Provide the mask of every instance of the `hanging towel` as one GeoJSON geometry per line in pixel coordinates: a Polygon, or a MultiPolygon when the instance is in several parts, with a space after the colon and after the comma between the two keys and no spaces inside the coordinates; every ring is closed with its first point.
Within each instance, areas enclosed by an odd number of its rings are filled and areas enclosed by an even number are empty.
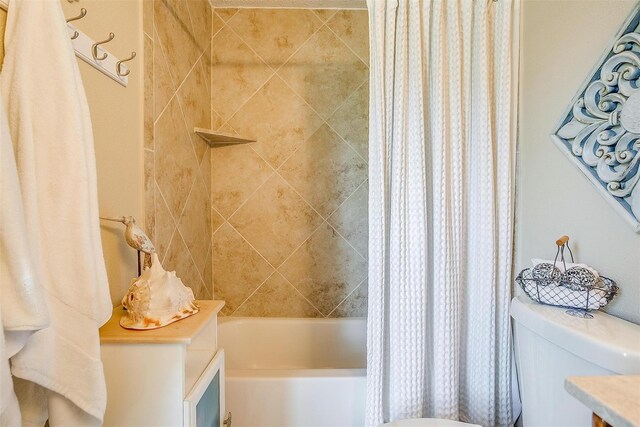
{"type": "Polygon", "coordinates": [[[23,349],[11,359],[11,370],[13,375],[24,380],[16,390],[24,425],[36,425],[48,417],[51,426],[101,425],[106,405],[106,389],[100,354],[98,328],[108,320],[112,310],[99,232],[96,172],[91,123],[85,94],[59,0],[10,0],[5,37],[5,59],[0,79],[0,90],[7,110],[28,229],[37,234],[37,246],[34,250],[41,258],[43,282],[50,319],[50,326],[32,335],[23,349]]]}
{"type": "Polygon", "coordinates": [[[23,205],[13,149],[4,105],[0,102],[0,426],[17,426],[21,425],[19,408],[13,389],[13,383],[9,368],[9,359],[22,348],[31,334],[47,326],[49,322],[41,280],[33,263],[32,252],[29,247],[30,237],[27,230],[23,205]]]}

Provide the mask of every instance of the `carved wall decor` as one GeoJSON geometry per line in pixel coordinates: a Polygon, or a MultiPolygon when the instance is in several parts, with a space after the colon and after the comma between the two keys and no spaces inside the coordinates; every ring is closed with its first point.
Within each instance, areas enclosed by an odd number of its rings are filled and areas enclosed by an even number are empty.
{"type": "Polygon", "coordinates": [[[635,7],[615,38],[611,48],[607,50],[574,98],[551,137],[556,144],[573,163],[580,168],[600,192],[636,231],[640,232],[640,12],[640,4],[635,7]]]}

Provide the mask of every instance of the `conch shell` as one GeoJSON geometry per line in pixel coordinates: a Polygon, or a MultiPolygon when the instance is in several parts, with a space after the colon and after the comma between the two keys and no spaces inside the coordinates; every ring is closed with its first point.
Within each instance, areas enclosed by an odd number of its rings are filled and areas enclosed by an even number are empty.
{"type": "Polygon", "coordinates": [[[139,278],[133,279],[130,287],[121,304],[127,310],[120,320],[120,325],[127,329],[143,330],[159,328],[197,313],[200,309],[195,302],[193,291],[184,285],[182,281],[176,275],[175,271],[167,272],[162,266],[158,259],[157,254],[153,252],[151,266],[143,271],[139,278]]]}

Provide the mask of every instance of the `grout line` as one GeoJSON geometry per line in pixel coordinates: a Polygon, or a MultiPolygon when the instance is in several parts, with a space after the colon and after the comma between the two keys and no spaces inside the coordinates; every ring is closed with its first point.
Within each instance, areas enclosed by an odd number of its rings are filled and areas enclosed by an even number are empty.
{"type": "MultiPolygon", "coordinates": [[[[232,27],[226,21],[224,26],[243,43],[247,46],[247,47],[260,61],[270,72],[267,78],[257,88],[236,110],[230,114],[228,120],[224,117],[217,111],[215,112],[228,122],[230,120],[263,88],[273,77],[277,72],[268,64],[264,60],[251,46],[250,44],[246,42],[243,38],[234,31],[232,27]]],[[[237,16],[237,12],[234,16],[229,19],[229,23],[236,15],[237,16]]]]}
{"type": "Polygon", "coordinates": [[[354,194],[366,183],[369,181],[368,177],[367,177],[360,183],[348,197],[327,216],[327,220],[333,216],[354,194]]]}
{"type": "Polygon", "coordinates": [[[287,256],[277,268],[277,270],[278,270],[285,265],[294,254],[307,243],[320,228],[321,227],[327,222],[323,219],[318,226],[314,228],[308,236],[287,256]]]}
{"type": "Polygon", "coordinates": [[[174,227],[174,228],[166,248],[165,253],[161,262],[163,264],[164,264],[166,260],[168,255],[169,249],[170,248],[176,233],[177,229],[177,227],[174,227]]]}
{"type": "Polygon", "coordinates": [[[199,269],[197,264],[194,259],[190,249],[184,238],[181,233],[178,227],[176,227],[176,230],[182,240],[183,243],[191,260],[200,280],[204,283],[204,279],[202,274],[199,269]]]}
{"type": "Polygon", "coordinates": [[[324,318],[326,317],[304,294],[286,277],[279,271],[277,269],[277,273],[292,287],[293,287],[298,294],[314,309],[315,309],[320,316],[324,318]]]}
{"type": "MultiPolygon", "coordinates": [[[[247,197],[229,216],[225,218],[225,216],[221,214],[217,209],[217,211],[220,215],[225,221],[229,221],[260,189],[277,173],[269,163],[265,161],[272,170],[272,172],[264,181],[259,184],[257,188],[250,193],[247,197]]],[[[213,161],[212,164],[213,167],[213,161]]]]}
{"type": "Polygon", "coordinates": [[[326,317],[330,317],[339,307],[357,291],[364,283],[368,278],[368,274],[350,293],[337,305],[331,311],[326,317]]]}
{"type": "Polygon", "coordinates": [[[271,278],[276,272],[276,270],[275,270],[265,278],[258,286],[255,290],[250,293],[250,295],[245,298],[238,306],[229,316],[234,316],[237,311],[248,302],[251,297],[261,288],[263,287],[269,278],[271,278]]]}
{"type": "MultiPolygon", "coordinates": [[[[170,104],[174,97],[176,97],[178,93],[199,62],[206,52],[205,48],[202,53],[197,58],[192,66],[187,73],[184,78],[176,88],[174,92],[166,104],[158,115],[154,122],[155,125],[158,121],[161,116],[165,111],[170,104]]],[[[170,69],[163,50],[161,48],[161,52],[165,60],[165,64],[169,72],[171,78],[174,78],[171,76],[170,69]]],[[[162,46],[159,40],[160,45],[162,46]]],[[[155,73],[154,78],[155,80],[155,73]]]]}
{"type": "MultiPolygon", "coordinates": [[[[357,250],[350,241],[349,239],[348,239],[339,232],[336,227],[333,226],[329,220],[327,220],[327,224],[341,237],[345,240],[350,247],[368,264],[368,254],[367,257],[366,257],[357,250]]],[[[358,188],[360,188],[359,186],[358,188]]],[[[365,181],[366,183],[366,180],[365,181]]],[[[364,182],[363,183],[364,185],[364,182]]],[[[362,184],[361,185],[362,187],[362,184]]],[[[355,194],[355,191],[354,192],[355,194]]],[[[345,201],[346,203],[346,200],[345,201]]]]}
{"type": "MultiPolygon", "coordinates": [[[[170,218],[173,229],[170,239],[169,239],[161,261],[163,264],[165,259],[176,229],[177,225],[169,208],[165,198],[160,187],[157,183],[154,183],[156,187],[156,194],[160,196],[162,202],[164,203],[170,218]]],[[[157,215],[157,210],[154,205],[156,217],[156,232],[157,230],[157,226],[158,222],[157,215]]],[[[154,236],[157,237],[157,234],[154,236]]],[[[156,201],[157,203],[157,196],[156,201]]]]}
{"type": "MultiPolygon", "coordinates": [[[[355,97],[355,95],[364,85],[369,83],[368,79],[357,87],[334,112],[325,120],[325,124],[345,142],[368,166],[369,164],[368,160],[363,157],[355,148],[352,144],[347,141],[343,135],[330,125],[329,120],[334,117],[339,110],[350,100],[355,97]]],[[[367,139],[368,141],[368,134],[367,139]]]]}
{"type": "MultiPolygon", "coordinates": [[[[226,222],[228,222],[227,219],[225,219],[223,215],[221,215],[219,211],[213,207],[213,204],[211,207],[212,213],[215,212],[219,217],[223,219],[223,222],[214,230],[212,226],[212,230],[211,235],[213,236],[218,229],[226,222]]],[[[212,223],[213,225],[213,221],[212,219],[212,223]]]]}
{"type": "Polygon", "coordinates": [[[324,24],[333,18],[338,11],[342,9],[324,9],[318,8],[320,9],[312,9],[312,10],[314,13],[323,23],[324,24]],[[322,18],[315,12],[317,10],[328,10],[333,12],[326,20],[322,18]]]}
{"type": "MultiPolygon", "coordinates": [[[[328,25],[329,21],[331,21],[336,15],[338,11],[334,15],[325,22],[325,26],[346,46],[369,70],[370,66],[370,61],[371,60],[367,61],[358,54],[349,44],[328,25]]],[[[369,39],[369,35],[367,33],[367,39],[369,39]]],[[[343,10],[338,10],[341,11],[343,10]]]]}
{"type": "MultiPolygon", "coordinates": [[[[189,33],[191,34],[195,42],[196,36],[195,26],[194,21],[192,15],[191,8],[189,5],[190,2],[186,2],[186,6],[187,14],[189,18],[189,21],[191,25],[191,32],[189,33]]],[[[197,47],[197,43],[193,43],[196,45],[197,47]]]]}
{"type": "MultiPolygon", "coordinates": [[[[172,75],[171,68],[169,65],[163,44],[158,34],[157,40],[160,53],[164,61],[165,67],[167,71],[172,89],[174,88],[174,79],[177,78],[172,75]]],[[[158,119],[166,109],[177,92],[177,87],[173,92],[173,93],[168,102],[154,120],[154,124],[157,123],[158,119]]],[[[154,88],[155,86],[155,82],[156,76],[154,71],[154,88]]],[[[155,21],[154,24],[154,30],[157,34],[157,30],[155,26],[155,21]]],[[[154,48],[155,51],[155,45],[154,48]]],[[[154,63],[155,66],[155,60],[154,63]]]]}
{"type": "Polygon", "coordinates": [[[314,17],[320,22],[320,24],[317,29],[310,34],[300,45],[295,51],[284,60],[283,60],[279,66],[275,69],[276,73],[280,70],[304,47],[322,28],[325,24],[322,19],[315,14],[316,13],[311,12],[314,17]]]}

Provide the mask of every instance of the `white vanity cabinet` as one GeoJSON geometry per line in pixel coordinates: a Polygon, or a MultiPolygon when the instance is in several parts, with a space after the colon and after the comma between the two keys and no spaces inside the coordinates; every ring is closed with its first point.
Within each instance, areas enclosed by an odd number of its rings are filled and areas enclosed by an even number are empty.
{"type": "Polygon", "coordinates": [[[107,386],[107,406],[103,426],[130,427],[158,427],[162,426],[179,427],[224,427],[225,423],[224,400],[224,351],[217,348],[217,314],[223,306],[224,301],[197,301],[200,308],[200,313],[159,329],[144,331],[125,330],[118,325],[123,312],[122,306],[115,308],[111,320],[100,329],[101,351],[107,386]]]}

